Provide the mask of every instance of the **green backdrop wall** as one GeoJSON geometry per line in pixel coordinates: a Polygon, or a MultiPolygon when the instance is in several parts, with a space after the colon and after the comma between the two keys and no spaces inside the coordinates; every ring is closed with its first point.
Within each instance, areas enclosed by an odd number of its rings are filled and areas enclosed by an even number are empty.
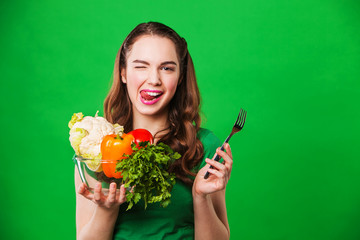
{"type": "Polygon", "coordinates": [[[360,3],[356,0],[341,0],[217,1],[48,1],[4,1],[0,3],[1,49],[1,152],[2,158],[0,172],[1,196],[0,233],[3,239],[75,239],[75,195],[73,181],[74,168],[71,159],[73,152],[69,144],[67,123],[73,113],[81,111],[87,115],[93,115],[98,109],[102,115],[102,104],[108,90],[115,56],[120,44],[131,29],[142,21],[160,21],[172,27],[186,38],[194,61],[202,96],[203,126],[209,128],[223,140],[229,132],[241,106],[249,112],[244,130],[231,140],[234,162],[232,176],[227,189],[227,203],[232,239],[353,240],[360,238],[360,154],[359,150],[360,42],[360,3]]]}

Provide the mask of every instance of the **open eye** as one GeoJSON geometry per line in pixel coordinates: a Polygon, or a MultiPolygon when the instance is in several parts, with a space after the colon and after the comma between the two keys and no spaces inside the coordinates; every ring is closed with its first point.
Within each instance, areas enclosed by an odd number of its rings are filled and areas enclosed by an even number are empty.
{"type": "Polygon", "coordinates": [[[163,66],[159,69],[163,70],[168,71],[172,71],[176,70],[172,67],[163,66]]]}

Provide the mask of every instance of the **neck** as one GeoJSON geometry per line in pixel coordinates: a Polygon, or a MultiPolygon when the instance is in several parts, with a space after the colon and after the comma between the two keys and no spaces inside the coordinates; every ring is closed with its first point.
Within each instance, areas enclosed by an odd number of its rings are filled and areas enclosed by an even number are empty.
{"type": "Polygon", "coordinates": [[[155,136],[155,143],[157,142],[166,131],[164,131],[156,135],[156,137],[155,134],[169,127],[168,116],[168,114],[156,115],[157,116],[151,115],[141,115],[134,112],[133,119],[133,129],[138,129],[140,128],[148,130],[154,137],[155,136]]]}

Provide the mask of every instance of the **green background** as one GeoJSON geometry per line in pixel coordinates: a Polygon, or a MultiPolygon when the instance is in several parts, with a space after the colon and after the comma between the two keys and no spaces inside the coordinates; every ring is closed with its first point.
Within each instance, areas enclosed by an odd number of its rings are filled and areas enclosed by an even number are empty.
{"type": "Polygon", "coordinates": [[[360,154],[359,150],[360,42],[360,5],[358,0],[323,0],[269,1],[265,0],[243,1],[83,1],[39,1],[2,1],[0,5],[1,47],[1,147],[0,190],[1,194],[0,233],[2,239],[75,239],[75,196],[73,180],[74,169],[72,159],[73,151],[69,145],[67,124],[73,113],[81,111],[86,115],[94,115],[98,109],[102,115],[102,104],[108,90],[116,53],[125,36],[140,22],[159,21],[169,25],[186,38],[194,61],[202,96],[203,126],[212,130],[222,140],[230,131],[241,106],[249,112],[244,130],[233,137],[231,143],[234,159],[233,171],[227,190],[227,206],[232,239],[261,240],[282,239],[301,240],[306,239],[351,240],[360,239],[360,154]]]}

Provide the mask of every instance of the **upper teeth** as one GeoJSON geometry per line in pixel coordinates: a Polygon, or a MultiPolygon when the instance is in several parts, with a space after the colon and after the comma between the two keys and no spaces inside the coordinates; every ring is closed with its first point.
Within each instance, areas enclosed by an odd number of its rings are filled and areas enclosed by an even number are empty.
{"type": "Polygon", "coordinates": [[[149,95],[152,96],[156,96],[160,95],[160,92],[145,92],[149,95]]]}

